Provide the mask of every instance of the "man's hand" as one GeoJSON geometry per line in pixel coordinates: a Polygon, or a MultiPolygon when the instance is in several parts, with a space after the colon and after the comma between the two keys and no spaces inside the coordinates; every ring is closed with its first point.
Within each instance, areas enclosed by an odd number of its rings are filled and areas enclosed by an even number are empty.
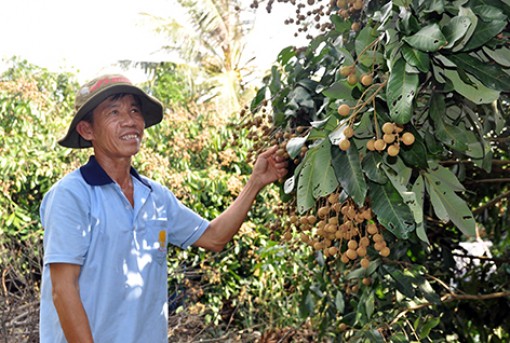
{"type": "Polygon", "coordinates": [[[277,148],[279,147],[275,145],[270,148],[258,156],[253,169],[252,175],[252,179],[258,183],[259,183],[261,188],[268,184],[272,183],[286,175],[288,171],[287,169],[288,163],[285,158],[276,154],[277,148]]]}

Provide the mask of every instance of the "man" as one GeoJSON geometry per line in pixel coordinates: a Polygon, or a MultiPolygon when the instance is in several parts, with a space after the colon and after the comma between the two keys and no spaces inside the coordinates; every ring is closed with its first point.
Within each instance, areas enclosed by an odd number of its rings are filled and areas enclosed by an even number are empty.
{"type": "Polygon", "coordinates": [[[94,153],[87,164],[67,175],[53,186],[45,196],[41,205],[41,219],[44,230],[44,263],[41,294],[40,335],[42,343],[78,342],[115,343],[143,342],[154,343],[167,341],[167,276],[166,261],[167,245],[171,244],[186,248],[191,245],[219,252],[237,232],[260,189],[287,174],[286,163],[276,156],[276,147],[272,147],[260,155],[255,163],[251,177],[238,197],[225,212],[209,222],[181,204],[167,188],[137,173],[131,166],[132,158],[140,149],[145,128],[159,123],[163,116],[163,108],[160,102],[132,84],[122,75],[105,75],[89,82],[78,91],[75,103],[76,112],[66,135],[59,143],[70,148],[93,148],[94,153]]]}

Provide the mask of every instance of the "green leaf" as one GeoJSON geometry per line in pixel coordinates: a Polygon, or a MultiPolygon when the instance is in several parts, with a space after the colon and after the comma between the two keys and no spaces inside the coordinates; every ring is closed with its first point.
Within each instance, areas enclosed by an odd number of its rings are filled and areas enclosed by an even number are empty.
{"type": "Polygon", "coordinates": [[[454,62],[457,66],[473,76],[487,87],[495,90],[509,92],[510,90],[509,76],[501,72],[501,67],[484,63],[478,59],[468,54],[457,54],[450,56],[450,60],[454,62]]]}
{"type": "Polygon", "coordinates": [[[431,24],[423,28],[412,36],[403,37],[403,41],[407,43],[414,48],[424,52],[435,52],[439,50],[445,46],[447,42],[445,37],[441,31],[438,24],[431,24]]]}
{"type": "Polygon", "coordinates": [[[383,160],[381,155],[377,152],[373,151],[369,151],[363,159],[362,162],[362,167],[364,172],[369,179],[374,182],[382,184],[386,183],[388,180],[384,172],[381,167],[383,160]]]}
{"type": "MultiPolygon", "coordinates": [[[[419,175],[412,187],[412,192],[414,192],[416,196],[417,205],[423,209],[425,196],[425,186],[424,181],[422,175],[419,175]]],[[[416,233],[419,239],[428,244],[430,243],[426,234],[423,215],[423,210],[422,212],[422,217],[418,219],[415,214],[415,220],[417,224],[416,229],[416,233]]]]}
{"type": "Polygon", "coordinates": [[[483,50],[492,60],[493,60],[500,65],[507,68],[510,67],[510,49],[506,47],[504,47],[497,49],[493,50],[485,46],[484,45],[483,50]]]}
{"type": "Polygon", "coordinates": [[[419,334],[419,338],[423,340],[429,336],[431,330],[435,327],[440,323],[440,317],[435,317],[431,318],[427,316],[427,318],[424,325],[418,330],[419,334]]]}
{"type": "Polygon", "coordinates": [[[282,86],[281,81],[281,75],[276,66],[271,67],[271,81],[268,87],[272,94],[276,93],[280,90],[282,86]]]}
{"type": "Polygon", "coordinates": [[[480,47],[485,44],[493,38],[505,28],[507,24],[507,21],[499,20],[494,20],[487,23],[482,23],[479,21],[473,35],[463,48],[462,51],[468,51],[473,50],[480,47]]]}
{"type": "Polygon", "coordinates": [[[252,100],[250,106],[250,110],[254,112],[258,111],[257,110],[260,106],[263,100],[265,99],[266,93],[267,88],[264,86],[257,91],[256,95],[252,100]]]}
{"type": "Polygon", "coordinates": [[[457,71],[448,69],[444,69],[444,74],[447,79],[449,79],[454,88],[456,92],[463,96],[467,98],[476,104],[487,104],[493,102],[499,98],[500,92],[495,90],[490,89],[486,87],[479,81],[475,79],[471,79],[473,85],[467,84],[461,79],[457,71]]]}
{"type": "Polygon", "coordinates": [[[374,33],[373,29],[369,24],[360,31],[356,38],[355,43],[355,50],[358,57],[359,62],[366,66],[371,66],[374,61],[374,56],[372,51],[366,48],[378,37],[374,33]]]}
{"type": "Polygon", "coordinates": [[[292,138],[287,142],[286,149],[287,152],[292,159],[296,158],[300,153],[301,149],[304,145],[305,144],[307,139],[308,139],[308,135],[307,135],[303,137],[294,137],[292,138]]]}
{"type": "Polygon", "coordinates": [[[334,83],[328,88],[326,89],[322,92],[324,96],[334,99],[350,100],[353,101],[354,99],[352,95],[352,91],[354,87],[354,86],[350,85],[345,79],[342,79],[334,83]]]}
{"type": "Polygon", "coordinates": [[[363,206],[367,192],[367,186],[364,177],[358,152],[354,142],[352,142],[349,150],[345,152],[341,150],[337,147],[333,145],[332,152],[332,162],[335,173],[338,180],[345,191],[359,206],[363,206]]]}
{"type": "Polygon", "coordinates": [[[368,318],[372,318],[371,317],[374,311],[375,305],[375,298],[373,290],[372,292],[371,290],[366,300],[365,301],[365,308],[366,314],[368,318]]]}
{"type": "Polygon", "coordinates": [[[404,203],[408,206],[412,213],[415,222],[418,223],[423,221],[423,208],[417,200],[415,193],[407,189],[407,180],[403,180],[399,177],[400,173],[396,173],[386,165],[383,165],[383,170],[385,171],[388,178],[399,193],[402,198],[404,203]]]}
{"type": "Polygon", "coordinates": [[[280,51],[277,58],[278,62],[282,65],[286,65],[289,61],[292,58],[296,56],[296,50],[294,46],[288,46],[280,51]]]}
{"type": "Polygon", "coordinates": [[[297,207],[298,213],[304,213],[315,205],[315,200],[313,196],[313,192],[312,173],[313,175],[312,157],[310,157],[314,155],[314,151],[309,150],[304,160],[301,164],[303,166],[300,172],[298,177],[297,194],[297,207]]]}
{"type": "Polygon", "coordinates": [[[338,184],[334,170],[331,164],[331,145],[328,139],[324,139],[319,146],[312,148],[308,151],[304,161],[302,163],[303,166],[298,176],[297,197],[297,207],[299,213],[304,213],[314,206],[317,198],[330,194],[337,188],[338,184]]]}
{"type": "Polygon", "coordinates": [[[415,229],[415,223],[413,215],[408,206],[405,205],[402,198],[397,190],[393,186],[391,182],[381,185],[370,182],[369,193],[371,200],[372,208],[379,221],[383,226],[397,237],[400,238],[406,239],[410,233],[415,229]]]}
{"type": "Polygon", "coordinates": [[[408,123],[412,116],[413,112],[413,102],[417,89],[419,81],[418,75],[406,73],[406,64],[405,60],[399,58],[394,64],[389,78],[386,92],[387,96],[387,100],[390,112],[390,117],[395,123],[402,124],[408,123]]]}
{"type": "Polygon", "coordinates": [[[462,5],[459,9],[458,17],[468,17],[469,19],[471,24],[462,38],[457,41],[452,50],[455,52],[459,51],[464,48],[467,42],[471,39],[476,28],[478,23],[478,18],[473,12],[470,8],[462,7],[462,5]]]}
{"type": "Polygon", "coordinates": [[[443,185],[451,189],[456,192],[461,192],[466,191],[465,187],[462,185],[456,176],[451,170],[440,165],[436,161],[431,165],[430,172],[431,170],[430,176],[434,178],[443,185]]]}
{"type": "Polygon", "coordinates": [[[412,66],[417,68],[423,72],[429,72],[430,62],[429,55],[419,50],[413,48],[408,45],[402,45],[402,54],[407,63],[412,66]]]}
{"type": "Polygon", "coordinates": [[[399,270],[392,266],[388,265],[383,265],[382,268],[384,268],[390,276],[394,279],[396,287],[402,294],[411,299],[415,297],[415,292],[414,288],[412,284],[412,277],[406,275],[399,270]]]}
{"type": "Polygon", "coordinates": [[[469,29],[471,25],[471,19],[467,16],[456,16],[449,21],[448,24],[443,27],[443,33],[447,42],[444,48],[449,49],[453,47],[458,40],[465,36],[469,29]]]}
{"type": "Polygon", "coordinates": [[[335,171],[332,166],[331,145],[329,139],[324,139],[317,149],[318,149],[313,159],[313,195],[315,199],[331,194],[338,186],[338,182],[335,173],[335,171]]]}
{"type": "Polygon", "coordinates": [[[475,222],[471,211],[464,200],[459,197],[455,192],[441,181],[437,176],[434,171],[430,171],[422,173],[425,178],[428,192],[430,196],[434,211],[439,219],[446,221],[451,220],[455,226],[461,230],[466,236],[474,236],[475,232],[475,222]]]}
{"type": "Polygon", "coordinates": [[[503,13],[503,11],[493,6],[489,5],[478,5],[473,7],[473,12],[479,16],[483,21],[487,22],[491,22],[496,20],[499,21],[503,21],[507,20],[507,16],[503,13]]]}
{"type": "Polygon", "coordinates": [[[345,309],[345,303],[343,295],[341,291],[337,291],[335,298],[335,305],[338,312],[338,313],[343,314],[345,309]]]}
{"type": "Polygon", "coordinates": [[[401,147],[399,155],[402,159],[407,165],[412,166],[419,168],[427,168],[428,166],[427,157],[427,153],[426,148],[421,137],[420,137],[418,132],[413,132],[414,136],[416,137],[415,141],[412,145],[408,146],[401,144],[401,147]]]}

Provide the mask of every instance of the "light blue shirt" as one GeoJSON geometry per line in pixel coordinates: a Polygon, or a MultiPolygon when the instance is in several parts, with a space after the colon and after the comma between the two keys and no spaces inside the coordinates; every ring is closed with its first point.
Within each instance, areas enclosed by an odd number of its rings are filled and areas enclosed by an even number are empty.
{"type": "Polygon", "coordinates": [[[42,279],[40,314],[40,343],[66,343],[52,299],[52,294],[49,264],[58,262],[81,265],[79,281],[81,299],[88,317],[95,343],[152,343],[167,342],[167,295],[167,272],[166,257],[168,243],[185,248],[191,245],[202,235],[209,223],[179,202],[167,188],[138,174],[135,170],[131,170],[134,188],[134,208],[122,192],[120,186],[109,177],[92,156],[87,164],[67,175],[54,185],[44,198],[40,209],[41,221],[44,228],[44,265],[42,279]]]}

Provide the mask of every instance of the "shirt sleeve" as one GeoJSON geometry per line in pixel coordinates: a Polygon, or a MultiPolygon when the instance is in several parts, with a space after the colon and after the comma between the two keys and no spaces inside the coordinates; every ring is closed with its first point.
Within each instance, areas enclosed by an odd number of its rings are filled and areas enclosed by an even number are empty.
{"type": "Polygon", "coordinates": [[[66,263],[83,265],[91,241],[92,227],[90,217],[90,203],[86,192],[82,189],[84,185],[74,185],[61,179],[44,197],[40,208],[41,222],[44,229],[44,255],[43,260],[45,265],[51,263],[66,263]]]}
{"type": "Polygon", "coordinates": [[[187,207],[178,200],[172,192],[168,191],[169,201],[169,211],[170,215],[169,222],[170,226],[168,230],[168,239],[171,244],[178,246],[184,249],[187,248],[198,240],[207,228],[209,225],[209,221],[203,218],[198,214],[187,207]]]}

